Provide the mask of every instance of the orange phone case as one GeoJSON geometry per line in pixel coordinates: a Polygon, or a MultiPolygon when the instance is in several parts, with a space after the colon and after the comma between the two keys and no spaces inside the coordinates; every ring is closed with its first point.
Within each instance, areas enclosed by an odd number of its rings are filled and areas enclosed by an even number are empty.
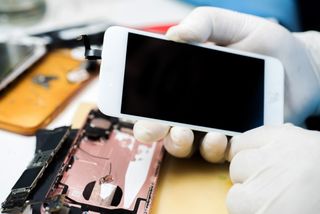
{"type": "Polygon", "coordinates": [[[80,67],[83,62],[72,58],[70,54],[70,50],[64,49],[52,51],[28,71],[7,88],[0,94],[0,128],[25,135],[33,135],[38,129],[43,127],[49,123],[65,106],[72,97],[74,95],[91,79],[96,75],[90,73],[90,77],[86,80],[80,83],[72,83],[66,78],[69,72],[80,67]],[[41,78],[43,78],[44,82],[41,82],[41,78]]]}

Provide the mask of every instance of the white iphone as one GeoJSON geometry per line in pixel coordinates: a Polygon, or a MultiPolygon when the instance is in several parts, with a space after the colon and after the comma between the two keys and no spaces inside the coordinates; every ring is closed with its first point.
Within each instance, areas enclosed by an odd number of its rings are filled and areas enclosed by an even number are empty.
{"type": "Polygon", "coordinates": [[[174,126],[182,126],[201,131],[218,131],[224,134],[232,136],[262,125],[283,123],[284,115],[284,74],[283,67],[280,61],[271,57],[235,50],[210,44],[189,44],[170,41],[161,35],[115,26],[110,28],[105,32],[102,56],[102,61],[100,73],[98,106],[104,114],[112,116],[136,120],[140,119],[149,120],[174,126]]]}

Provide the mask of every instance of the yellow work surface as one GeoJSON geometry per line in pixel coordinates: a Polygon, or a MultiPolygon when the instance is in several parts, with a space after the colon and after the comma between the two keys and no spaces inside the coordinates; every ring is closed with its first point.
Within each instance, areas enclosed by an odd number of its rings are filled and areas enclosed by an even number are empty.
{"type": "Polygon", "coordinates": [[[195,155],[194,157],[187,159],[180,159],[167,155],[166,155],[161,167],[158,183],[151,210],[151,214],[192,214],[196,213],[207,214],[228,214],[225,203],[225,199],[228,191],[231,186],[231,182],[228,175],[228,164],[211,164],[203,160],[200,155],[195,155]]]}
{"type": "MultiPolygon", "coordinates": [[[[178,159],[166,154],[161,165],[160,174],[157,187],[155,193],[152,203],[151,214],[193,214],[197,213],[206,214],[228,214],[225,203],[226,196],[231,184],[228,173],[229,164],[212,164],[203,160],[201,156],[196,154],[192,158],[184,159],[178,159]]],[[[72,127],[75,128],[79,128],[83,125],[86,116],[95,105],[89,103],[80,105],[73,120],[72,127]]]]}

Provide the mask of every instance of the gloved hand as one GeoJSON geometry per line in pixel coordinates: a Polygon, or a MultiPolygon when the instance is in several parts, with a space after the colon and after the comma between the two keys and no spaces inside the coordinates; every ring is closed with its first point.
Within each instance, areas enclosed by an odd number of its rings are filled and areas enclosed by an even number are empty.
{"type": "Polygon", "coordinates": [[[230,169],[230,177],[234,184],[230,190],[227,197],[227,206],[230,214],[312,214],[319,213],[320,209],[320,170],[319,166],[320,160],[320,132],[310,131],[288,124],[274,127],[261,127],[232,138],[230,151],[228,159],[231,160],[230,169]]]}
{"type": "MultiPolygon", "coordinates": [[[[307,42],[312,36],[303,34],[292,34],[284,28],[277,24],[262,18],[217,8],[201,7],[196,9],[177,26],[170,28],[167,33],[168,38],[176,41],[197,42],[211,42],[228,47],[272,56],[277,58],[283,63],[285,70],[285,121],[293,123],[297,125],[302,125],[306,117],[316,112],[317,107],[320,100],[320,79],[319,75],[320,65],[320,44],[314,48],[310,49],[311,45],[307,42]]],[[[186,128],[176,127],[170,128],[167,126],[154,124],[153,122],[139,121],[135,124],[134,133],[137,139],[145,142],[157,140],[165,138],[165,147],[169,153],[178,157],[185,157],[191,154],[194,136],[192,132],[186,128]]],[[[217,162],[224,161],[224,152],[227,147],[227,140],[225,136],[217,133],[209,133],[204,139],[200,146],[200,151],[205,159],[211,162],[217,162]]],[[[320,33],[313,32],[313,40],[320,40],[320,33]]]]}

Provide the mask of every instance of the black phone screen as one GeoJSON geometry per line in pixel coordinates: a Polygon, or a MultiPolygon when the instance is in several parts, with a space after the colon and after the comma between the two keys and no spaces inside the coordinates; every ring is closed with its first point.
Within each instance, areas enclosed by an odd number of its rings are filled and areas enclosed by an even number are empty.
{"type": "Polygon", "coordinates": [[[120,113],[194,125],[238,132],[243,132],[262,125],[264,113],[264,60],[205,48],[183,43],[178,43],[130,33],[128,38],[121,111],[120,113]]]}

